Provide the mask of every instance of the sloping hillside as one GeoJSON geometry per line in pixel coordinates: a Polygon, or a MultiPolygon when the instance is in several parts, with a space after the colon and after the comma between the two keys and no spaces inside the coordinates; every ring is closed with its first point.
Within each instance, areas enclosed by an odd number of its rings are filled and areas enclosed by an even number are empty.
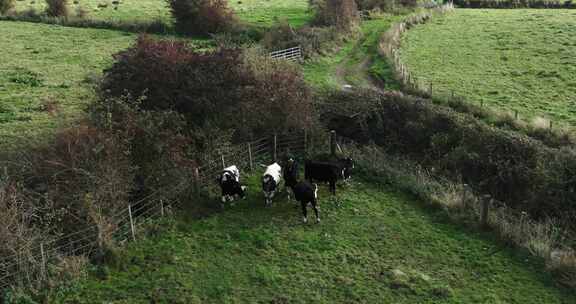
{"type": "Polygon", "coordinates": [[[254,177],[250,184],[252,191],[248,199],[218,214],[199,220],[184,217],[173,223],[166,222],[149,231],[146,239],[129,246],[111,266],[93,270],[88,280],[59,293],[58,303],[367,303],[574,303],[576,297],[573,291],[556,287],[540,261],[502,246],[487,234],[481,234],[450,223],[444,212],[427,208],[424,204],[392,191],[388,187],[357,180],[340,192],[341,207],[328,199],[325,192],[321,192],[321,224],[301,224],[299,207],[282,199],[273,208],[264,208],[257,181],[254,177]]]}

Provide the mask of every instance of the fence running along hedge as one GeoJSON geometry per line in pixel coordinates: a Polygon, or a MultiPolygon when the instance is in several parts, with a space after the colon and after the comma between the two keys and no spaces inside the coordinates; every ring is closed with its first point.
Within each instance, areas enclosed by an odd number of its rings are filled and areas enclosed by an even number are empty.
{"type": "Polygon", "coordinates": [[[432,82],[423,81],[415,76],[404,62],[401,55],[401,43],[402,35],[411,28],[417,25],[428,23],[435,15],[448,13],[453,11],[454,7],[451,2],[442,6],[433,9],[429,9],[424,12],[409,16],[402,21],[393,25],[390,29],[383,34],[379,43],[379,52],[391,62],[397,78],[403,86],[403,90],[410,94],[430,99],[448,106],[459,112],[469,114],[498,126],[521,132],[533,138],[541,141],[548,146],[556,148],[575,145],[574,129],[570,126],[554,123],[551,119],[526,117],[521,117],[518,111],[508,112],[496,111],[485,106],[482,100],[474,103],[461,96],[456,95],[453,90],[443,90],[436,88],[432,82]],[[542,126],[544,121],[546,127],[542,126]]]}
{"type": "Polygon", "coordinates": [[[551,217],[566,220],[566,224],[576,230],[576,224],[573,220],[576,214],[576,148],[551,148],[538,141],[520,133],[491,126],[480,120],[455,111],[449,108],[431,103],[427,100],[397,93],[380,94],[376,92],[364,92],[334,92],[327,98],[326,111],[322,118],[328,126],[344,136],[358,140],[362,143],[375,143],[393,154],[406,156],[426,167],[437,176],[443,176],[453,181],[461,181],[470,185],[476,192],[489,194],[497,200],[517,210],[525,211],[537,219],[551,217]]]}
{"type": "MultiPolygon", "coordinates": [[[[159,190],[136,202],[131,203],[129,207],[110,218],[114,228],[112,233],[115,241],[120,244],[137,239],[139,229],[148,222],[172,214],[174,209],[180,207],[187,202],[180,202],[180,196],[190,192],[195,197],[201,192],[216,188],[215,178],[225,166],[237,165],[241,170],[250,172],[262,164],[266,164],[288,154],[298,156],[316,150],[321,146],[327,147],[327,137],[319,134],[312,136],[305,131],[263,138],[246,143],[232,146],[205,156],[203,165],[195,168],[191,174],[193,180],[181,182],[173,188],[159,190]]],[[[50,265],[57,264],[62,257],[75,256],[92,256],[100,247],[99,232],[96,226],[91,227],[41,244],[36,248],[13,248],[14,254],[9,256],[0,257],[0,293],[12,287],[42,286],[52,274],[50,270],[50,265]]]]}

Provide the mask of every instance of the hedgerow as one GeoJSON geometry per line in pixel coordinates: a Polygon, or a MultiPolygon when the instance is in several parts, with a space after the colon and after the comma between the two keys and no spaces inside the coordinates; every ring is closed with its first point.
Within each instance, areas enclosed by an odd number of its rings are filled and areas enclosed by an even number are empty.
{"type": "MultiPolygon", "coordinates": [[[[478,192],[490,194],[496,199],[515,209],[527,212],[536,218],[552,217],[566,219],[576,216],[576,181],[573,177],[576,173],[576,151],[569,147],[557,149],[551,148],[525,135],[491,126],[473,117],[430,103],[425,100],[396,94],[381,95],[367,92],[357,93],[336,92],[327,97],[333,108],[324,114],[324,118],[332,128],[338,129],[340,133],[367,143],[372,141],[393,153],[407,156],[423,164],[436,174],[472,185],[478,192]]],[[[575,229],[574,223],[568,223],[575,229]]]]}

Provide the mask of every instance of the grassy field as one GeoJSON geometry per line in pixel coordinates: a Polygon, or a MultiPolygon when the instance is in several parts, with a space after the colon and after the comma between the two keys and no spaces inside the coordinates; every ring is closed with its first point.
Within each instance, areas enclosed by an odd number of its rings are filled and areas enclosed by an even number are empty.
{"type": "Polygon", "coordinates": [[[134,35],[114,31],[70,28],[47,25],[0,21],[0,48],[2,52],[0,56],[0,136],[2,145],[11,142],[19,141],[23,138],[33,137],[40,132],[53,129],[60,119],[53,117],[57,109],[65,119],[77,114],[93,94],[85,79],[89,76],[101,74],[103,69],[113,63],[111,55],[129,46],[134,40],[134,35]]]}
{"type": "Polygon", "coordinates": [[[486,104],[510,111],[516,110],[525,116],[543,116],[570,123],[576,123],[576,11],[570,10],[473,10],[459,9],[454,13],[439,17],[426,25],[414,27],[403,38],[402,56],[413,73],[426,82],[433,82],[435,88],[448,92],[452,90],[474,102],[483,100],[486,104]]]}
{"type": "MultiPolygon", "coordinates": [[[[146,21],[151,21],[160,20],[170,22],[171,18],[169,10],[165,0],[125,0],[119,1],[119,5],[113,5],[111,0],[79,0],[77,5],[73,1],[69,1],[71,12],[75,13],[78,8],[81,8],[87,12],[89,17],[100,20],[146,21]]],[[[229,0],[230,5],[237,13],[241,19],[251,24],[264,27],[272,25],[275,21],[275,18],[284,18],[294,25],[299,26],[307,22],[311,16],[308,10],[307,0],[292,0],[288,1],[280,0],[229,0]]],[[[21,11],[29,8],[33,8],[39,11],[44,9],[45,5],[44,0],[25,0],[21,1],[17,1],[17,10],[21,11]]]]}
{"type": "Polygon", "coordinates": [[[394,81],[393,73],[390,66],[382,56],[378,55],[377,48],[378,42],[380,35],[384,32],[395,22],[401,19],[401,16],[387,16],[381,18],[364,21],[361,25],[359,35],[359,39],[351,39],[346,43],[335,53],[325,56],[319,57],[305,64],[304,69],[306,80],[315,87],[320,88],[340,88],[344,85],[348,84],[356,87],[375,87],[375,79],[383,89],[399,89],[399,85],[394,81]]]}
{"type": "Polygon", "coordinates": [[[118,256],[113,265],[93,269],[88,279],[61,291],[50,303],[522,303],[574,303],[576,296],[573,290],[555,287],[551,277],[543,269],[542,262],[517,251],[504,247],[486,234],[464,229],[450,223],[444,211],[430,209],[408,197],[389,190],[387,186],[358,181],[340,190],[341,207],[326,198],[325,187],[320,194],[322,223],[302,225],[298,206],[281,199],[271,208],[264,208],[257,178],[252,178],[249,183],[251,193],[247,199],[221,213],[202,219],[181,218],[173,225],[163,223],[156,225],[153,234],[131,245],[118,256]]]}

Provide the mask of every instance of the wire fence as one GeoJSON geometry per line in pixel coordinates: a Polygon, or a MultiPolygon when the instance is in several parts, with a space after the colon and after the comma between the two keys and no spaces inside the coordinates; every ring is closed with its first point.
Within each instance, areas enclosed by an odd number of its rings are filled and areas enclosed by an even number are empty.
{"type": "MultiPolygon", "coordinates": [[[[436,14],[444,14],[454,10],[454,6],[453,1],[440,6],[428,9],[424,12],[412,15],[400,22],[393,25],[388,31],[384,33],[379,43],[379,49],[382,55],[386,56],[392,64],[396,77],[408,92],[446,102],[449,104],[456,102],[466,102],[470,104],[476,104],[482,108],[486,107],[484,99],[472,101],[466,97],[458,95],[454,90],[442,88],[441,85],[435,84],[431,81],[415,75],[408,67],[401,55],[401,40],[404,33],[415,25],[427,23],[436,14]]],[[[550,130],[559,125],[554,123],[552,119],[537,116],[535,117],[526,116],[522,117],[518,110],[498,110],[493,114],[503,114],[517,121],[523,121],[527,124],[533,123],[537,128],[546,128],[550,130]]],[[[566,124],[561,126],[567,128],[566,124]]]]}
{"type": "Polygon", "coordinates": [[[12,249],[14,254],[0,258],[0,290],[20,286],[39,286],[51,275],[50,266],[58,264],[62,257],[79,256],[92,256],[98,249],[102,248],[102,233],[111,234],[115,242],[122,244],[137,239],[139,229],[148,222],[171,215],[173,206],[178,205],[176,197],[180,194],[193,189],[195,193],[217,187],[216,178],[224,168],[235,164],[242,171],[253,172],[262,165],[267,165],[287,155],[296,156],[302,156],[325,145],[327,136],[323,133],[312,136],[306,131],[275,135],[236,145],[227,146],[214,153],[205,155],[202,165],[194,169],[192,181],[184,181],[175,186],[161,189],[129,205],[126,209],[122,210],[108,218],[108,231],[102,231],[102,227],[95,225],[53,240],[41,242],[37,248],[27,247],[16,248],[12,249]],[[174,200],[166,200],[166,197],[174,197],[174,200]]]}

